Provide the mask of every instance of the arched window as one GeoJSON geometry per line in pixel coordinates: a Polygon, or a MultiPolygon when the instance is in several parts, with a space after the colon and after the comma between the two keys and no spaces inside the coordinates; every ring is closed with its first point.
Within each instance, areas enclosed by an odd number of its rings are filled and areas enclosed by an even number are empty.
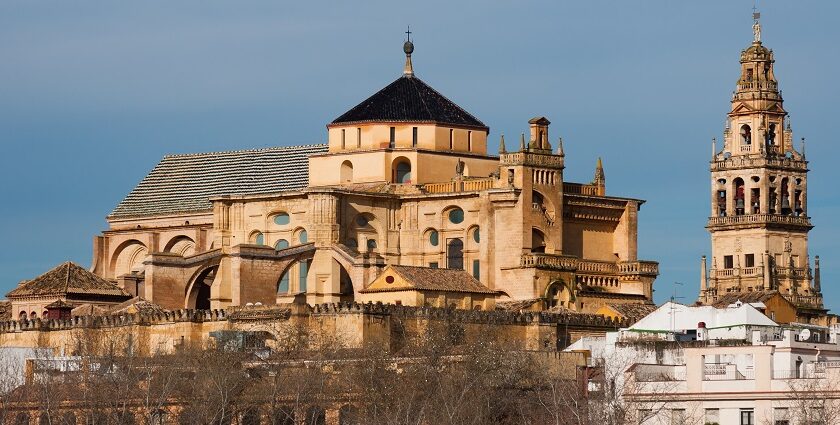
{"type": "Polygon", "coordinates": [[[30,314],[30,319],[35,320],[33,319],[37,319],[37,313],[35,311],[31,311],[30,314]]]}
{"type": "Polygon", "coordinates": [[[290,218],[289,214],[285,212],[282,212],[275,215],[274,214],[273,221],[274,223],[279,226],[284,226],[289,224],[290,222],[290,218]]]}
{"type": "Polygon", "coordinates": [[[464,259],[463,252],[464,244],[462,239],[458,238],[448,239],[447,246],[447,268],[452,269],[464,269],[464,259]]]}
{"type": "Polygon", "coordinates": [[[27,312],[25,311],[21,311],[19,314],[19,320],[26,320],[27,318],[27,312]]]}
{"type": "Polygon", "coordinates": [[[775,123],[771,123],[766,134],[766,145],[769,146],[775,146],[776,132],[776,128],[777,128],[775,123]]]}
{"type": "Polygon", "coordinates": [[[740,178],[736,178],[733,182],[734,187],[734,191],[735,215],[744,215],[745,211],[745,192],[744,181],[740,178]]]}
{"type": "Polygon", "coordinates": [[[307,260],[299,262],[299,292],[307,292],[307,281],[308,273],[311,262],[311,260],[307,260]]]}
{"type": "Polygon", "coordinates": [[[278,286],[277,293],[280,294],[287,294],[290,289],[290,280],[289,271],[287,270],[282,276],[278,282],[278,286]]]}
{"type": "Polygon", "coordinates": [[[265,239],[263,233],[258,231],[256,231],[251,234],[250,240],[252,244],[260,245],[264,245],[265,239]]]}
{"type": "Polygon", "coordinates": [[[367,246],[368,250],[374,250],[377,248],[377,244],[376,239],[372,239],[372,238],[367,240],[367,246]]]}
{"type": "Polygon", "coordinates": [[[400,158],[395,160],[395,164],[393,170],[393,181],[396,183],[400,183],[404,184],[411,183],[412,176],[411,175],[411,164],[408,159],[404,158],[400,158]]]}
{"type": "Polygon", "coordinates": [[[279,239],[275,244],[275,249],[278,250],[284,249],[289,247],[290,245],[289,241],[285,239],[279,239]]]}
{"type": "Polygon", "coordinates": [[[300,230],[298,233],[298,240],[299,244],[303,244],[308,243],[308,235],[306,230],[300,230]]]}
{"type": "Polygon", "coordinates": [[[480,228],[476,226],[472,232],[472,238],[475,243],[480,243],[480,228]]]}
{"type": "Polygon", "coordinates": [[[546,243],[544,234],[540,231],[536,229],[532,229],[532,249],[531,249],[533,253],[546,253],[546,243]]]}
{"type": "Polygon", "coordinates": [[[742,144],[749,145],[751,144],[751,129],[749,125],[745,124],[741,126],[740,136],[741,135],[742,144]]]}
{"type": "Polygon", "coordinates": [[[341,164],[340,177],[341,183],[353,183],[353,164],[348,159],[341,164]]]}

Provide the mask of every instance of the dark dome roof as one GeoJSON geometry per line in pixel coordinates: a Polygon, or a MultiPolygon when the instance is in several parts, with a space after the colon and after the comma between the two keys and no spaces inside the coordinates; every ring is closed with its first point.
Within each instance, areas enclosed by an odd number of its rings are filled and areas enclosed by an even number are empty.
{"type": "Polygon", "coordinates": [[[330,125],[363,122],[409,122],[432,123],[488,129],[485,124],[416,77],[404,75],[334,120],[330,125]]]}

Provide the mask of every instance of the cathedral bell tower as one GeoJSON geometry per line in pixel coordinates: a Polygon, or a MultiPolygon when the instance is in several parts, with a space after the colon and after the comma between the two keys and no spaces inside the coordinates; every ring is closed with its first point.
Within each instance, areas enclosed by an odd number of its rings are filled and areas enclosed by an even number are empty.
{"type": "Polygon", "coordinates": [[[714,140],[710,165],[711,177],[710,217],[706,227],[711,234],[712,254],[709,265],[703,256],[699,302],[710,305],[725,294],[759,291],[778,291],[797,307],[798,321],[808,321],[825,314],[818,279],[814,282],[808,251],[808,233],[812,226],[807,213],[807,162],[805,158],[804,139],[799,150],[794,147],[793,135],[774,71],[774,52],[762,44],[759,16],[756,12],[753,27],[754,38],[751,45],[742,51],[740,57],[741,73],[731,100],[731,109],[727,116],[722,149],[714,140]]]}

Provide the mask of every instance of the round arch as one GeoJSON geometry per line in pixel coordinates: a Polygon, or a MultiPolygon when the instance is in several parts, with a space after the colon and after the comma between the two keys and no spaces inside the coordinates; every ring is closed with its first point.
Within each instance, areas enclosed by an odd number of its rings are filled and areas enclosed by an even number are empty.
{"type": "Polygon", "coordinates": [[[340,179],[341,183],[345,184],[353,182],[353,165],[351,161],[346,160],[341,164],[340,171],[340,179]]]}
{"type": "Polygon", "coordinates": [[[532,228],[531,247],[531,251],[534,253],[546,253],[547,243],[545,233],[541,230],[537,228],[532,228]]]}
{"type": "Polygon", "coordinates": [[[218,265],[214,265],[205,268],[199,271],[192,280],[186,291],[185,302],[185,308],[203,310],[209,310],[211,306],[210,302],[212,285],[219,267],[218,265]]]}
{"type": "Polygon", "coordinates": [[[135,239],[131,239],[120,244],[114,252],[111,259],[111,269],[115,278],[141,269],[143,261],[148,254],[148,249],[145,244],[135,239]]]}
{"type": "Polygon", "coordinates": [[[412,181],[412,165],[410,160],[403,156],[394,159],[392,163],[392,183],[410,184],[412,181]]]}
{"type": "Polygon", "coordinates": [[[565,282],[561,280],[555,280],[547,285],[544,296],[546,305],[546,309],[557,308],[555,307],[568,308],[574,304],[575,300],[574,294],[565,282]]]}
{"type": "Polygon", "coordinates": [[[178,254],[184,257],[190,256],[196,254],[196,245],[193,239],[185,235],[174,236],[165,246],[164,251],[165,252],[178,254]]]}

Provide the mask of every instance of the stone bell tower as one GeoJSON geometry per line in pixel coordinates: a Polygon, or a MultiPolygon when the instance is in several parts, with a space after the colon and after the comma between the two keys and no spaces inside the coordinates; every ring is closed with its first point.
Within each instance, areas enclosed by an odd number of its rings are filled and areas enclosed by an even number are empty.
{"type": "Polygon", "coordinates": [[[794,146],[793,134],[774,71],[774,52],[762,44],[759,16],[756,12],[753,26],[754,38],[752,44],[740,53],[741,70],[726,122],[722,148],[713,140],[711,163],[710,217],[706,227],[711,234],[712,254],[708,265],[705,255],[702,261],[700,303],[710,304],[727,293],[777,290],[796,306],[799,321],[811,321],[825,314],[819,279],[814,280],[808,252],[808,232],[812,227],[807,208],[807,165],[804,138],[798,151],[794,146]]]}

